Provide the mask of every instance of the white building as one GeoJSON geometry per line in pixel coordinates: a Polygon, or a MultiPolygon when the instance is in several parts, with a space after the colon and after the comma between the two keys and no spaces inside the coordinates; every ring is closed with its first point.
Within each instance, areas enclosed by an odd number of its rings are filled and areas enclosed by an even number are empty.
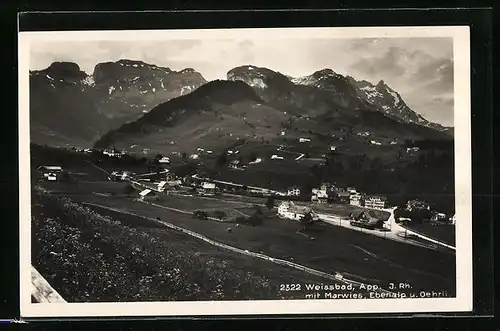
{"type": "Polygon", "coordinates": [[[289,201],[283,201],[278,207],[278,213],[279,217],[297,221],[301,219],[306,214],[310,212],[313,220],[317,220],[318,218],[317,214],[310,208],[306,206],[296,206],[293,202],[289,201]]]}
{"type": "Polygon", "coordinates": [[[162,158],[158,160],[158,162],[164,164],[168,164],[170,163],[170,159],[167,157],[162,157],[162,158]]]}
{"type": "Polygon", "coordinates": [[[256,164],[262,162],[262,159],[261,158],[257,158],[256,160],[249,162],[249,164],[256,164]]]}
{"type": "Polygon", "coordinates": [[[370,208],[377,209],[381,209],[385,208],[385,204],[386,200],[384,197],[376,196],[369,196],[365,198],[364,203],[365,207],[370,208]]]}
{"type": "Polygon", "coordinates": [[[197,154],[194,154],[190,155],[190,158],[193,159],[198,159],[199,157],[199,155],[197,154]]]}
{"type": "Polygon", "coordinates": [[[271,159],[276,160],[283,160],[284,158],[275,154],[274,153],[271,157],[271,159]]]}
{"type": "Polygon", "coordinates": [[[312,194],[311,201],[316,202],[323,203],[328,201],[328,194],[326,188],[323,188],[323,187],[319,189],[317,188],[313,188],[312,190],[312,194]]]}
{"type": "Polygon", "coordinates": [[[419,150],[419,147],[411,147],[413,148],[408,148],[406,149],[407,153],[416,152],[420,151],[419,150]]]}
{"type": "Polygon", "coordinates": [[[287,190],[287,195],[290,196],[299,196],[300,194],[300,188],[296,187],[292,187],[287,190]]]}
{"type": "Polygon", "coordinates": [[[336,146],[330,146],[330,151],[335,151],[336,150],[336,146]]]}
{"type": "Polygon", "coordinates": [[[456,214],[454,214],[450,219],[450,223],[454,225],[456,224],[456,214]]]}
{"type": "Polygon", "coordinates": [[[362,206],[362,196],[361,194],[356,192],[351,194],[350,193],[349,200],[350,205],[361,206],[362,206]]]}
{"type": "Polygon", "coordinates": [[[216,187],[215,183],[205,182],[204,181],[201,185],[201,193],[205,195],[214,195],[215,193],[216,187]]]}
{"type": "Polygon", "coordinates": [[[371,140],[370,143],[374,145],[381,145],[381,143],[373,140],[371,140]]]}
{"type": "Polygon", "coordinates": [[[299,138],[299,141],[300,143],[309,142],[312,140],[308,138],[301,138],[303,137],[299,138]]]}

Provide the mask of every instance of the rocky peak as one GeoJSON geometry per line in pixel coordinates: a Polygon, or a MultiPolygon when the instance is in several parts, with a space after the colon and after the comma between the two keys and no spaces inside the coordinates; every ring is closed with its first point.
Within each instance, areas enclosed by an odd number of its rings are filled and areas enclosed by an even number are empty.
{"type": "Polygon", "coordinates": [[[79,66],[75,63],[71,62],[54,62],[46,69],[41,71],[44,73],[54,78],[65,79],[63,78],[72,79],[83,79],[87,76],[85,72],[81,71],[79,66]]]}

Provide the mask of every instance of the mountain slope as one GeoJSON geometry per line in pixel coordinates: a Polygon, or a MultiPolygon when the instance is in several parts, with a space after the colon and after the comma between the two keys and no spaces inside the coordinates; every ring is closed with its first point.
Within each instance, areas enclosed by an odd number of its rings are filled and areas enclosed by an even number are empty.
{"type": "Polygon", "coordinates": [[[106,132],[126,122],[134,120],[158,104],[194,90],[206,82],[200,74],[192,69],[185,69],[178,72],[139,61],[121,60],[116,62],[110,62],[97,64],[92,75],[85,74],[76,63],[60,62],[54,63],[46,69],[30,72],[30,109],[32,141],[36,143],[89,145],[106,132]]]}
{"type": "Polygon", "coordinates": [[[61,62],[54,63],[45,70],[30,72],[30,132],[32,141],[42,143],[56,144],[61,143],[83,143],[94,140],[103,132],[111,128],[107,117],[97,112],[93,102],[95,94],[89,86],[87,80],[88,76],[74,63],[61,62]]]}
{"type": "Polygon", "coordinates": [[[364,99],[388,116],[405,123],[411,123],[431,128],[440,131],[444,131],[447,129],[439,124],[428,121],[422,116],[414,111],[405,103],[400,94],[387,85],[383,80],[380,81],[375,85],[364,80],[358,81],[348,75],[347,80],[356,88],[356,92],[364,99]]]}
{"type": "MultiPolygon", "coordinates": [[[[297,82],[289,77],[269,69],[252,66],[241,66],[231,69],[227,74],[227,80],[238,80],[243,81],[254,88],[259,95],[269,104],[278,109],[290,112],[296,115],[317,115],[331,111],[337,111],[345,109],[361,109],[366,107],[366,104],[357,96],[356,92],[347,82],[336,89],[332,88],[328,90],[320,88],[312,84],[297,84],[297,82]]],[[[317,77],[325,73],[320,72],[316,72],[317,77]]],[[[331,79],[337,79],[333,77],[331,79]]]]}
{"type": "MultiPolygon", "coordinates": [[[[225,149],[235,144],[245,144],[251,142],[278,144],[284,141],[295,142],[301,137],[320,138],[313,143],[320,149],[328,148],[328,144],[338,144],[341,138],[343,144],[361,145],[371,149],[370,140],[384,141],[388,146],[390,141],[410,139],[442,139],[446,135],[432,129],[412,124],[402,123],[386,116],[377,110],[367,109],[345,109],[330,102],[336,109],[320,108],[328,104],[321,104],[314,100],[307,104],[309,94],[300,95],[302,88],[293,91],[292,98],[301,98],[310,115],[296,114],[282,110],[287,108],[289,100],[283,97],[275,89],[290,87],[287,83],[273,87],[276,82],[268,79],[261,82],[254,78],[245,78],[255,86],[250,86],[241,79],[226,81],[214,81],[206,84],[191,93],[161,104],[140,118],[106,134],[95,145],[96,149],[114,146],[132,151],[147,148],[159,152],[177,151],[194,153],[200,147],[212,149],[216,151],[225,149]],[[272,99],[272,93],[278,93],[278,98],[272,99]]],[[[312,89],[321,95],[328,92],[312,87],[304,87],[308,89],[312,89]]]]}
{"type": "Polygon", "coordinates": [[[449,128],[445,128],[439,124],[430,122],[408,107],[399,93],[394,90],[382,81],[375,85],[364,80],[358,81],[350,76],[344,76],[334,72],[330,69],[324,69],[307,76],[295,78],[290,76],[291,82],[299,85],[315,87],[332,93],[337,102],[340,100],[342,105],[347,107],[360,109],[362,108],[371,109],[375,109],[392,118],[404,123],[410,123],[431,128],[440,131],[449,132],[449,128]],[[350,100],[354,100],[355,102],[348,103],[350,100]]]}

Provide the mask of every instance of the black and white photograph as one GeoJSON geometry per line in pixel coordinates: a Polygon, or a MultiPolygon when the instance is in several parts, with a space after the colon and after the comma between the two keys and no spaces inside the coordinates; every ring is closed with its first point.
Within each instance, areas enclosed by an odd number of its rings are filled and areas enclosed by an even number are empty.
{"type": "Polygon", "coordinates": [[[472,269],[469,34],[467,26],[430,27],[294,28],[123,31],[19,32],[19,131],[21,262],[21,313],[27,317],[169,315],[329,314],[470,311],[472,304],[472,269]]]}

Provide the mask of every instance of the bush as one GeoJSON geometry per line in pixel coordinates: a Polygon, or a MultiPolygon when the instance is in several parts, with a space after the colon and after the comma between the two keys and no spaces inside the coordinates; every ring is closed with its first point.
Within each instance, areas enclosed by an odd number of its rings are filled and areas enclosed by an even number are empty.
{"type": "Polygon", "coordinates": [[[222,221],[224,219],[228,216],[227,215],[224,211],[219,210],[217,210],[213,212],[213,216],[218,219],[222,221]]]}

